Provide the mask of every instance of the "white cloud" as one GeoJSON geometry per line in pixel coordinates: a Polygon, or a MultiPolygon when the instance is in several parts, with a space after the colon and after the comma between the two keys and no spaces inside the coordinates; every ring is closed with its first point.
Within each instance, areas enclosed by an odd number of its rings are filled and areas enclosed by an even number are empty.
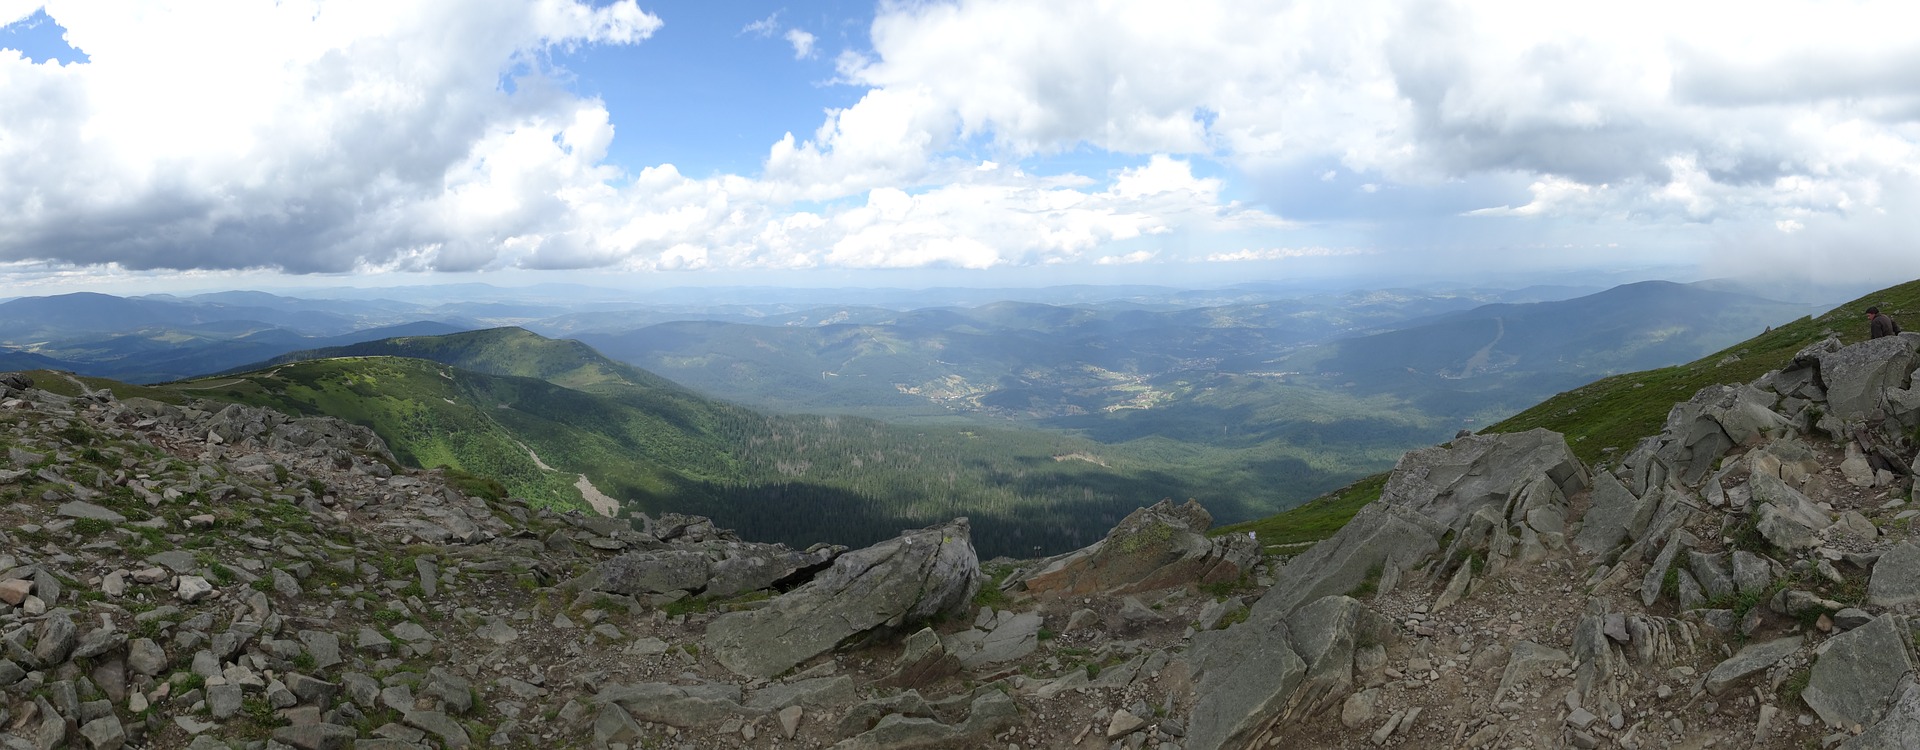
{"type": "Polygon", "coordinates": [[[795,59],[807,59],[814,56],[816,37],[811,33],[798,28],[792,28],[785,33],[784,38],[793,46],[795,59]]]}
{"type": "Polygon", "coordinates": [[[754,21],[745,25],[740,33],[746,35],[750,35],[762,38],[768,38],[779,29],[780,25],[778,19],[781,12],[777,11],[765,18],[754,21]]]}
{"type": "Polygon", "coordinates": [[[1141,250],[1121,255],[1099,257],[1095,262],[1099,265],[1132,265],[1150,262],[1159,257],[1159,253],[1151,251],[1141,250]]]}
{"type": "MultiPolygon", "coordinates": [[[[768,143],[759,174],[688,177],[672,164],[613,166],[606,160],[618,126],[602,102],[571,93],[548,53],[589,44],[640,44],[662,25],[630,0],[602,6],[571,0],[479,5],[439,0],[362,4],[55,0],[46,9],[92,62],[49,66],[0,51],[0,264],[32,260],[127,269],[277,267],[299,272],[568,268],[682,269],[945,266],[1273,259],[1340,245],[1245,199],[1249,182],[1283,173],[1364,206],[1403,205],[1402,195],[1499,182],[1481,209],[1464,211],[1477,228],[1584,222],[1629,230],[1709,224],[1764,243],[1898,243],[1920,155],[1920,39],[1899,24],[1905,5],[1881,0],[1827,6],[1772,0],[1729,6],[1638,1],[1580,6],[1504,0],[1036,3],[1014,0],[881,4],[870,31],[871,50],[841,52],[835,64],[855,103],[826,111],[819,127],[768,143]],[[1029,156],[1086,150],[1121,166],[1101,174],[1032,175],[1029,156]],[[1209,254],[1184,247],[1264,247],[1209,254]]],[[[800,59],[819,54],[814,34],[794,27],[782,34],[800,59]]],[[[741,34],[771,39],[782,27],[778,13],[743,26],[741,34]]],[[[0,18],[29,16],[40,3],[0,0],[0,18]]]]}
{"type": "Polygon", "coordinates": [[[546,51],[584,44],[632,44],[649,37],[662,23],[627,0],[598,8],[563,0],[503,5],[196,2],[171,6],[140,2],[52,2],[45,9],[92,62],[53,66],[0,55],[0,259],[54,258],[83,264],[118,263],[130,268],[235,268],[277,266],[296,271],[332,271],[364,266],[475,268],[489,263],[507,238],[575,218],[550,212],[569,201],[562,191],[613,176],[600,162],[610,135],[603,106],[561,93],[542,68],[546,51]],[[499,86],[503,74],[515,77],[511,94],[499,86]]]}
{"type": "Polygon", "coordinates": [[[1206,254],[1204,259],[1209,262],[1235,262],[1280,260],[1290,258],[1348,256],[1370,254],[1370,252],[1362,249],[1334,249],[1322,247],[1281,247],[1275,248],[1244,249],[1235,251],[1206,254]]]}

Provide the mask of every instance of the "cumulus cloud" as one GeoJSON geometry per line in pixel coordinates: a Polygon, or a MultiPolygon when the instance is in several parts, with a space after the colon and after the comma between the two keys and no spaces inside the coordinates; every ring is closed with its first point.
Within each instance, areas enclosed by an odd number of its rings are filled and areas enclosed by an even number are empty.
{"type": "Polygon", "coordinates": [[[611,177],[599,163],[611,134],[603,106],[561,93],[544,67],[547,51],[584,44],[633,44],[650,36],[662,23],[629,0],[597,8],[566,0],[507,4],[408,4],[53,2],[44,8],[91,63],[34,65],[15,53],[0,52],[0,252],[0,259],[51,258],[83,264],[117,263],[132,269],[281,267],[293,271],[343,271],[362,265],[467,269],[486,265],[502,241],[571,218],[550,213],[580,181],[611,177]]]}
{"type": "MultiPolygon", "coordinates": [[[[1364,227],[1394,226],[1397,216],[1364,213],[1414,205],[1423,191],[1469,194],[1477,202],[1441,201],[1419,233],[1450,220],[1470,231],[1572,222],[1637,234],[1649,228],[1710,226],[1756,253],[1843,241],[1859,249],[1897,246],[1920,155],[1920,39],[1895,23],[1905,6],[1882,0],[1833,5],[1767,0],[1728,7],[1638,0],[1582,6],[1503,0],[1038,3],[1004,0],[880,4],[866,48],[838,56],[836,84],[854,88],[853,104],[826,110],[818,127],[766,143],[759,173],[688,177],[672,164],[609,164],[616,126],[603,102],[571,92],[550,61],[553,50],[642,43],[663,24],[632,1],[537,0],[503,5],[427,0],[346,6],[313,2],[55,2],[44,7],[91,62],[42,65],[0,50],[0,263],[46,260],[81,267],[392,271],[607,267],[625,269],[984,267],[1027,264],[1266,260],[1330,251],[1309,223],[1285,220],[1292,202],[1340,192],[1345,220],[1364,227]],[[1052,175],[1028,169],[1036,156],[1091,151],[1117,168],[1052,175]],[[1284,195],[1245,190],[1263,183],[1292,185],[1284,195]]],[[[773,16],[745,24],[741,35],[785,39],[800,59],[818,55],[818,38],[773,16]]],[[[0,23],[30,16],[42,3],[0,0],[0,23]]]]}
{"type": "Polygon", "coordinates": [[[790,43],[794,50],[795,59],[807,59],[814,56],[816,39],[815,35],[802,29],[792,28],[785,33],[784,38],[790,43]]]}
{"type": "Polygon", "coordinates": [[[776,11],[765,18],[748,23],[742,28],[741,33],[761,38],[768,38],[778,31],[780,25],[778,20],[780,13],[776,11]]]}

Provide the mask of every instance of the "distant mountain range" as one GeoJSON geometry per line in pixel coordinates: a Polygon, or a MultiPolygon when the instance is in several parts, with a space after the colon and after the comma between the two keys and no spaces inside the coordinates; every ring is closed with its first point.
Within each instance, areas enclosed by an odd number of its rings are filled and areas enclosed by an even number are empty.
{"type": "MultiPolygon", "coordinates": [[[[132,382],[157,383],[225,373],[160,389],[338,416],[374,426],[408,460],[499,475],[525,496],[577,503],[583,473],[601,491],[649,510],[690,510],[769,538],[869,540],[948,515],[968,514],[1010,553],[1079,546],[1138,503],[1197,496],[1225,522],[1281,510],[1390,465],[1405,451],[1504,418],[1554,393],[1612,373],[1685,361],[1814,310],[1710,285],[1649,282],[1561,300],[1579,289],[1473,290],[1396,289],[1293,296],[1259,285],[1213,290],[1055,288],[1026,294],[1088,300],[1064,305],[1020,299],[899,309],[858,299],[818,306],[802,293],[754,303],[744,289],[716,294],[703,305],[670,294],[643,301],[558,286],[519,298],[486,286],[464,301],[424,290],[401,301],[366,293],[305,300],[255,292],[132,298],[80,294],[0,302],[0,368],[59,369],[132,382]],[[782,497],[790,513],[764,509],[782,497]]],[[[880,290],[872,300],[895,302],[897,290],[880,290]]]]}

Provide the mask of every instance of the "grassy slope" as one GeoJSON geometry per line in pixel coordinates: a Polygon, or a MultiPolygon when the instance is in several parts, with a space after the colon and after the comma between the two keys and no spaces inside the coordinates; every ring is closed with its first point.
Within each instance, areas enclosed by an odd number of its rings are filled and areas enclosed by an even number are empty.
{"type": "Polygon", "coordinates": [[[1873,304],[1900,320],[1918,320],[1912,311],[1920,311],[1920,279],[1875,292],[1817,317],[1802,318],[1688,364],[1609,377],[1555,396],[1487,429],[1491,432],[1516,432],[1542,427],[1566,434],[1577,456],[1589,462],[1599,459],[1610,447],[1624,452],[1644,437],[1657,433],[1672,407],[1708,385],[1745,383],[1788,363],[1796,352],[1834,332],[1848,345],[1866,339],[1867,323],[1862,310],[1873,304]]]}
{"type": "MultiPolygon", "coordinates": [[[[468,335],[461,346],[422,346],[427,353],[504,370],[535,372],[585,383],[573,390],[536,378],[478,373],[427,360],[395,357],[340,357],[279,365],[265,370],[150,388],[88,379],[88,385],[178,402],[189,396],[262,405],[291,413],[332,415],[375,428],[405,463],[425,467],[444,465],[475,475],[498,478],[512,493],[553,504],[579,503],[572,481],[583,472],[603,491],[647,512],[670,510],[707,515],[749,537],[803,544],[824,541],[863,545],[960,514],[973,517],[976,545],[985,554],[1031,555],[1063,551],[1093,542],[1130,510],[1164,497],[1194,496],[1227,507],[1235,495],[1220,488],[1200,488],[1162,463],[1115,455],[1095,443],[1052,433],[887,425],[873,420],[816,416],[766,416],[677,389],[636,385],[624,365],[610,364],[596,371],[612,375],[581,379],[571,344],[520,333],[496,334],[512,347],[468,335]],[[559,471],[542,471],[521,447],[522,443],[559,471]],[[519,357],[491,356],[532,343],[519,357]]],[[[50,386],[67,384],[60,376],[47,376],[50,386]]]]}
{"type": "MultiPolygon", "coordinates": [[[[1608,453],[1608,447],[1623,452],[1643,438],[1658,433],[1672,407],[1709,385],[1746,383],[1788,363],[1796,352],[1834,332],[1849,345],[1867,338],[1864,308],[1874,304],[1898,320],[1920,321],[1920,279],[1875,292],[1816,317],[1803,318],[1687,364],[1608,377],[1558,395],[1487,428],[1485,432],[1509,433],[1542,427],[1565,434],[1578,457],[1592,463],[1608,453]]],[[[1216,528],[1214,534],[1254,531],[1267,546],[1327,539],[1362,507],[1379,496],[1387,475],[1374,475],[1296,508],[1267,518],[1216,528]]]]}

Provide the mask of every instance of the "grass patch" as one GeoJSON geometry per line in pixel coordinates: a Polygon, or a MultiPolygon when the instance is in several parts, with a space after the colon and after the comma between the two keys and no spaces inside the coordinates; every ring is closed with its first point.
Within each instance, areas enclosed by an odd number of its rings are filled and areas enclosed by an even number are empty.
{"type": "Polygon", "coordinates": [[[1377,592],[1379,583],[1384,571],[1383,564],[1376,564],[1369,568],[1364,578],[1349,594],[1354,599],[1364,599],[1373,595],[1377,592]]]}
{"type": "Polygon", "coordinates": [[[1389,475],[1383,473],[1367,477],[1347,486],[1297,507],[1269,517],[1215,528],[1209,531],[1210,536],[1252,531],[1262,546],[1293,544],[1319,541],[1330,537],[1346,524],[1361,508],[1379,498],[1389,475]]]}
{"type": "Polygon", "coordinates": [[[1829,330],[1838,334],[1843,344],[1857,343],[1867,338],[1867,324],[1861,311],[1872,304],[1898,319],[1920,309],[1920,279],[1884,289],[1839,306],[1820,316],[1802,318],[1687,364],[1608,377],[1557,395],[1485,430],[1506,433],[1545,428],[1565,434],[1576,455],[1584,461],[1596,461],[1611,450],[1627,451],[1642,438],[1658,433],[1672,407],[1708,385],[1748,383],[1769,371],[1785,367],[1798,351],[1823,339],[1829,330]]]}
{"type": "Polygon", "coordinates": [[[996,610],[1006,609],[1012,602],[1000,586],[1013,571],[1013,566],[994,566],[984,571],[986,576],[973,600],[976,607],[990,607],[996,610]]]}

